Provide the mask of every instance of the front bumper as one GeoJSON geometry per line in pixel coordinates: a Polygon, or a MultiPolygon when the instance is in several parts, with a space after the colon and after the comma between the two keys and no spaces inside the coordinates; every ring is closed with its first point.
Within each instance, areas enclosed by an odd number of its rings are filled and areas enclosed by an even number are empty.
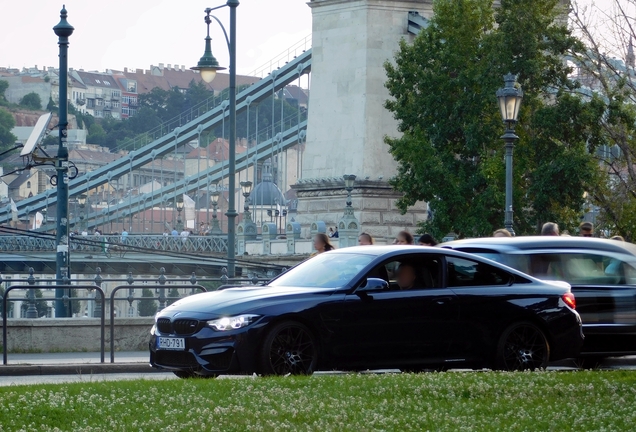
{"type": "Polygon", "coordinates": [[[203,376],[212,376],[233,373],[252,373],[256,371],[257,342],[261,327],[259,326],[223,332],[218,332],[206,327],[194,334],[185,336],[181,335],[159,333],[156,329],[151,332],[151,337],[149,342],[150,364],[153,367],[166,370],[191,372],[203,376]],[[185,350],[159,349],[157,341],[160,336],[185,338],[185,350]]]}

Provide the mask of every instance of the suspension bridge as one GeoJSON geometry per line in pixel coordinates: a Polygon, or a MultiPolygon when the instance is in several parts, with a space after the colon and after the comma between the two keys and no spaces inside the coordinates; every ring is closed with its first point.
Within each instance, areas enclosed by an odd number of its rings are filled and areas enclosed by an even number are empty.
{"type": "MultiPolygon", "coordinates": [[[[103,185],[111,183],[154,162],[157,159],[173,153],[176,155],[183,146],[194,140],[198,140],[203,132],[222,126],[229,116],[228,103],[225,101],[171,131],[161,128],[165,133],[143,146],[134,140],[128,144],[132,149],[127,156],[122,157],[91,172],[84,173],[69,181],[69,199],[76,198],[82,194],[87,194],[103,185]]],[[[133,215],[164,204],[168,197],[174,197],[180,194],[188,194],[202,189],[211,184],[221,183],[228,174],[223,164],[219,163],[194,174],[130,199],[107,207],[100,214],[85,221],[89,229],[100,225],[104,225],[119,218],[133,215]]],[[[275,153],[279,153],[304,142],[307,121],[297,121],[300,113],[294,118],[287,118],[271,126],[269,131],[254,132],[251,136],[249,130],[247,140],[253,139],[251,147],[244,153],[237,155],[236,172],[244,171],[256,164],[268,159],[275,153]],[[258,141],[258,138],[269,135],[269,138],[258,141]]],[[[263,100],[279,91],[292,82],[311,72],[311,49],[309,49],[248,88],[237,94],[237,114],[247,111],[263,100]]],[[[30,213],[55,204],[57,199],[56,189],[50,189],[44,192],[25,199],[16,203],[18,218],[28,218],[30,213]]],[[[7,224],[12,218],[11,204],[0,210],[0,224],[7,224]]],[[[69,222],[71,226],[80,223],[79,216],[75,215],[69,222]]],[[[52,230],[54,226],[43,224],[42,230],[52,230]]],[[[143,134],[139,139],[147,141],[148,134],[143,134]]]]}

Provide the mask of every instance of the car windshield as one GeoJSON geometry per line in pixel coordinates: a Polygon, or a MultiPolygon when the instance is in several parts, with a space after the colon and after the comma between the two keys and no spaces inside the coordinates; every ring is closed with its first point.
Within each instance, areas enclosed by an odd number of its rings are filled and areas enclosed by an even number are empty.
{"type": "Polygon", "coordinates": [[[346,285],[376,257],[372,255],[347,253],[324,253],[308,260],[291,269],[274,280],[268,285],[275,286],[313,287],[330,288],[340,288],[346,285]]]}

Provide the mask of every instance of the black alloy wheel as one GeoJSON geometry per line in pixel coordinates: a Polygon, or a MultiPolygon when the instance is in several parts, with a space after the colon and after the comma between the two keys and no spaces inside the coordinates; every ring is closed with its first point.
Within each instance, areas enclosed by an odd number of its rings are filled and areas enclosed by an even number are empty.
{"type": "Polygon", "coordinates": [[[498,345],[496,357],[496,368],[500,370],[517,371],[544,369],[549,361],[550,351],[549,345],[545,336],[541,330],[535,325],[529,322],[519,322],[510,326],[503,332],[498,345]]]}
{"type": "Polygon", "coordinates": [[[277,324],[269,331],[262,345],[260,356],[260,370],[264,375],[312,374],[317,364],[318,354],[317,344],[311,332],[303,323],[289,321],[277,324]]]}

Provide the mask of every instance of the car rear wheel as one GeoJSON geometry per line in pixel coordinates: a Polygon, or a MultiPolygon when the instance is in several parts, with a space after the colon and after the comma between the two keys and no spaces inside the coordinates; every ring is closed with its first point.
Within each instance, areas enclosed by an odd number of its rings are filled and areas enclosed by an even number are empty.
{"type": "Polygon", "coordinates": [[[516,371],[542,369],[546,367],[549,359],[550,350],[548,342],[543,332],[535,325],[529,322],[519,322],[508,327],[503,333],[498,344],[496,356],[496,368],[500,370],[516,371]]]}
{"type": "Polygon", "coordinates": [[[267,334],[263,342],[260,354],[260,371],[265,375],[312,374],[317,364],[318,351],[315,339],[310,330],[302,323],[291,321],[287,321],[275,325],[267,334]]]}

